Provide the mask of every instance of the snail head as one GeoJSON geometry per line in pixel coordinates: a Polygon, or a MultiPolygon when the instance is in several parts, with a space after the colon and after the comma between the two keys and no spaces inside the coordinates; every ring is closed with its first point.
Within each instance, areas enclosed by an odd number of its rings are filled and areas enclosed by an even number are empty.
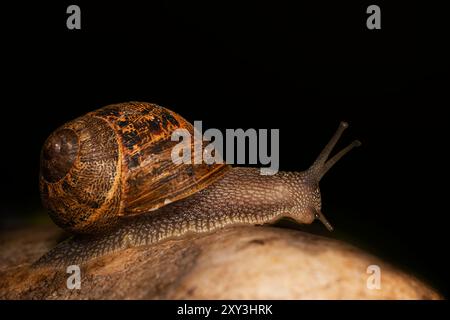
{"type": "Polygon", "coordinates": [[[347,146],[338,152],[333,157],[329,158],[331,153],[341,136],[343,132],[348,126],[348,122],[341,122],[337,130],[328,143],[321,152],[309,169],[301,173],[301,178],[304,185],[309,189],[307,194],[309,194],[307,204],[310,214],[315,219],[320,220],[326,227],[330,231],[334,230],[332,226],[321,211],[321,199],[319,183],[323,176],[346,154],[355,147],[361,146],[361,141],[355,140],[347,146]]]}

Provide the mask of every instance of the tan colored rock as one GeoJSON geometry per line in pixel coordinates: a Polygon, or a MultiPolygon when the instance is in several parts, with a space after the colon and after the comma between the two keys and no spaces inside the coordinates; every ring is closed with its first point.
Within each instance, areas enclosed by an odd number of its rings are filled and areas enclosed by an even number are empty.
{"type": "Polygon", "coordinates": [[[92,260],[81,266],[82,281],[80,290],[69,290],[66,286],[67,274],[64,269],[34,268],[30,265],[62,238],[58,229],[38,228],[6,233],[0,239],[0,298],[5,299],[239,299],[442,299],[440,295],[426,284],[378,259],[342,242],[298,231],[264,226],[260,227],[237,227],[224,229],[210,234],[192,235],[179,240],[173,240],[150,246],[129,249],[92,260]],[[366,272],[368,265],[378,265],[381,269],[381,288],[370,290],[366,284],[369,276],[366,272]]]}

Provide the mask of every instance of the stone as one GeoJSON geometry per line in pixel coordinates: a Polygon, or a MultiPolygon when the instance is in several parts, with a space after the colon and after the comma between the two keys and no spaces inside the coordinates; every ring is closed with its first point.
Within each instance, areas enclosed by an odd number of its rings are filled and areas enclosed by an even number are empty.
{"type": "Polygon", "coordinates": [[[28,228],[7,232],[0,236],[0,299],[7,299],[444,299],[438,292],[413,276],[355,247],[340,241],[295,230],[265,226],[246,226],[226,228],[207,234],[192,234],[183,238],[146,246],[131,248],[91,260],[81,266],[81,289],[69,290],[65,284],[69,275],[64,268],[53,269],[49,267],[37,268],[31,264],[65,237],[57,227],[47,227],[28,228]],[[381,272],[380,289],[369,289],[367,283],[371,274],[367,274],[367,268],[372,265],[379,266],[381,272]]]}

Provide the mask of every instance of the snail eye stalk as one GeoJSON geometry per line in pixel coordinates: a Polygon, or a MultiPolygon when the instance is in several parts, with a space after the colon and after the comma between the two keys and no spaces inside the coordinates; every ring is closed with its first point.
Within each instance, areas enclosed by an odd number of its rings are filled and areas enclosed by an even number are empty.
{"type": "Polygon", "coordinates": [[[351,143],[346,147],[341,150],[335,155],[332,158],[328,159],[333,149],[337,143],[345,129],[348,128],[348,123],[343,121],[342,121],[339,126],[337,130],[328,143],[324,148],[310,168],[308,170],[311,176],[318,182],[328,171],[331,167],[335,164],[346,154],[355,147],[359,147],[362,143],[360,141],[356,140],[351,143]]]}

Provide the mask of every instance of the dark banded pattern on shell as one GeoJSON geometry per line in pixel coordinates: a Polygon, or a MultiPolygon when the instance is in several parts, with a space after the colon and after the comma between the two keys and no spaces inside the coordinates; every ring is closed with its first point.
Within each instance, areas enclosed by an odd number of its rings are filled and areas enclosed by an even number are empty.
{"type": "Polygon", "coordinates": [[[120,216],[147,213],[163,206],[168,203],[184,198],[206,187],[221,177],[230,168],[226,165],[186,164],[174,164],[171,158],[171,150],[178,142],[171,141],[171,133],[178,128],[183,128],[193,134],[194,130],[191,124],[174,112],[154,104],[134,102],[106,106],[67,123],[55,131],[45,142],[41,156],[40,188],[43,202],[56,223],[65,229],[73,232],[84,233],[98,232],[111,226],[120,216]]]}

